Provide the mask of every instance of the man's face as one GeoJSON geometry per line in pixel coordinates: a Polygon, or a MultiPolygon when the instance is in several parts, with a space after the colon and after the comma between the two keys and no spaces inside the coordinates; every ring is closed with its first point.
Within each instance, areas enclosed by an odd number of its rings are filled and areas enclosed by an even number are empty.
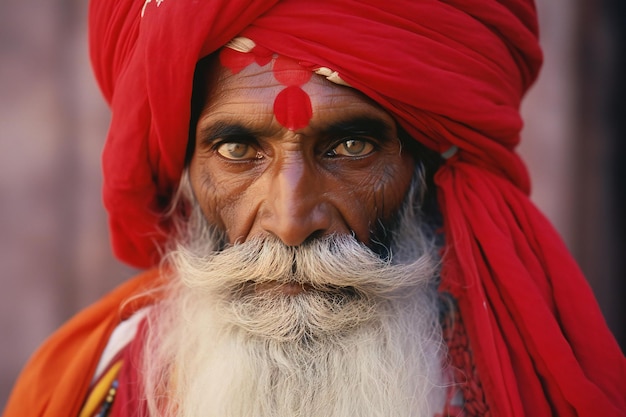
{"type": "Polygon", "coordinates": [[[190,167],[191,184],[200,206],[208,221],[224,231],[229,243],[241,243],[253,238],[274,235],[288,246],[297,246],[312,238],[333,234],[354,234],[358,240],[368,245],[372,244],[372,235],[397,212],[410,185],[414,169],[414,160],[402,147],[398,138],[396,123],[384,110],[355,90],[334,84],[316,74],[301,87],[311,100],[312,117],[305,127],[292,130],[281,125],[275,117],[274,100],[285,87],[276,80],[270,64],[261,67],[253,63],[236,74],[218,64],[216,71],[209,75],[212,79],[196,130],[196,144],[190,167]]]}
{"type": "Polygon", "coordinates": [[[235,74],[225,67],[214,68],[206,75],[209,86],[196,129],[195,149],[188,173],[195,199],[178,247],[167,255],[174,273],[169,295],[151,314],[144,360],[147,400],[157,410],[163,397],[174,399],[161,415],[280,416],[329,416],[432,415],[443,407],[446,386],[441,369],[436,244],[429,236],[430,226],[422,222],[419,201],[424,184],[411,187],[415,170],[413,157],[401,147],[395,122],[386,112],[356,91],[309,74],[291,74],[304,80],[282,105],[289,74],[278,74],[271,62],[263,67],[253,64],[235,74]],[[389,227],[389,257],[382,257],[374,248],[381,239],[380,227],[389,227]],[[231,244],[217,250],[225,237],[231,244]]]}

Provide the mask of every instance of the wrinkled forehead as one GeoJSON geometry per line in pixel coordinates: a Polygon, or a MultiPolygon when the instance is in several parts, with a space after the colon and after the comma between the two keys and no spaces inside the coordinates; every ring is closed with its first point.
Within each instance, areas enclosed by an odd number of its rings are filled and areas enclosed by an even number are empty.
{"type": "Polygon", "coordinates": [[[271,53],[261,55],[248,52],[244,53],[226,47],[210,58],[209,63],[205,64],[195,88],[201,88],[204,92],[201,116],[217,112],[228,113],[253,112],[257,114],[271,114],[282,127],[295,131],[313,125],[333,112],[350,113],[360,113],[365,117],[369,116],[385,120],[390,126],[395,124],[393,118],[376,103],[361,93],[342,82],[338,83],[319,73],[313,65],[297,61],[287,57],[271,53]]]}

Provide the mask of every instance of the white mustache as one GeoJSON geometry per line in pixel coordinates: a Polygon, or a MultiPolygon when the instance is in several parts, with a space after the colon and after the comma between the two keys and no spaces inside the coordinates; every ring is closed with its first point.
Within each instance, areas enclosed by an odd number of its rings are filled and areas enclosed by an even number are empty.
{"type": "Polygon", "coordinates": [[[425,253],[409,264],[394,264],[392,259],[382,259],[374,252],[351,236],[341,236],[331,235],[308,243],[298,247],[288,247],[275,238],[256,239],[221,250],[205,254],[191,253],[189,249],[180,248],[173,253],[172,259],[178,268],[189,272],[183,278],[185,286],[201,291],[207,291],[214,294],[221,293],[226,296],[241,292],[245,287],[272,283],[280,285],[294,283],[319,291],[336,291],[351,292],[369,297],[401,297],[407,294],[403,290],[409,288],[417,288],[431,281],[437,269],[437,262],[430,253],[425,253]]]}

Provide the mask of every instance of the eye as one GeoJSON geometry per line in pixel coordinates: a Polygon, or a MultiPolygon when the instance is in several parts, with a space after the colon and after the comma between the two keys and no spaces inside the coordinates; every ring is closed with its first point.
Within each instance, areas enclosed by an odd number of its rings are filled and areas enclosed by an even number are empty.
{"type": "Polygon", "coordinates": [[[370,142],[368,140],[355,138],[351,138],[342,142],[337,146],[328,152],[328,156],[342,156],[355,157],[362,156],[366,155],[370,153],[374,150],[374,145],[370,142]]]}
{"type": "Polygon", "coordinates": [[[225,142],[220,144],[216,148],[217,152],[222,156],[228,159],[233,160],[238,160],[257,159],[261,158],[260,153],[252,146],[248,144],[239,142],[225,142]]]}

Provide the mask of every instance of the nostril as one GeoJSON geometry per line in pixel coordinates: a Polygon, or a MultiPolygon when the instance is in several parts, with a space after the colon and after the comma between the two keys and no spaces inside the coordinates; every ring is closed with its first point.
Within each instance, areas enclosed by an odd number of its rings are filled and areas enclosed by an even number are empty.
{"type": "Polygon", "coordinates": [[[259,226],[265,231],[275,236],[288,246],[297,246],[330,233],[332,225],[337,222],[333,220],[337,215],[333,210],[332,206],[319,197],[319,193],[310,192],[306,194],[302,192],[295,192],[289,193],[284,192],[271,195],[259,211],[259,226]]]}
{"type": "Polygon", "coordinates": [[[310,242],[312,242],[323,237],[326,233],[326,231],[321,229],[319,230],[317,230],[312,233],[306,238],[302,244],[306,244],[310,242]]]}

